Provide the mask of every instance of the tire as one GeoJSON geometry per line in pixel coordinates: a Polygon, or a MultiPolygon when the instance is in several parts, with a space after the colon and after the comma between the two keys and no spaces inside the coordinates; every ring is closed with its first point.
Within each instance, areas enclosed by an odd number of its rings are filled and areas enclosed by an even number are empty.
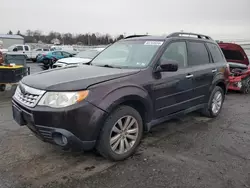
{"type": "MultiPolygon", "coordinates": [[[[105,121],[98,140],[96,147],[97,151],[104,157],[110,160],[115,161],[120,161],[125,159],[132,155],[135,151],[141,140],[143,132],[143,122],[141,117],[138,111],[133,108],[129,106],[120,106],[110,114],[105,121]],[[125,128],[126,120],[128,120],[128,127],[127,125],[128,132],[124,131],[124,132],[121,131],[119,132],[118,129],[112,129],[115,127],[119,126],[118,122],[120,119],[125,128]],[[115,142],[111,144],[111,136],[115,140],[114,138],[118,138],[115,142]],[[132,140],[130,136],[137,139],[132,140]],[[124,147],[124,150],[120,149],[124,147]],[[137,133],[134,131],[137,130],[137,133]],[[117,131],[120,133],[115,132],[117,131]]],[[[120,126],[119,130],[121,130],[120,126]]]]}
{"type": "Polygon", "coordinates": [[[205,108],[202,110],[202,114],[205,116],[210,118],[214,118],[218,116],[222,108],[225,97],[225,93],[221,87],[217,86],[216,86],[211,93],[210,98],[209,96],[209,101],[205,108]],[[215,97],[219,92],[221,95],[221,104],[218,110],[219,111],[213,110],[214,101],[213,103],[215,97]]]}

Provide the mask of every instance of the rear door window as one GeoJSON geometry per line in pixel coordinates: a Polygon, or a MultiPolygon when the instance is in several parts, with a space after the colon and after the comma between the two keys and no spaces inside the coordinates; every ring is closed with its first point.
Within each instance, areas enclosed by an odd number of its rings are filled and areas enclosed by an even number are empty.
{"type": "Polygon", "coordinates": [[[25,50],[25,51],[29,51],[29,47],[28,46],[24,46],[25,50]]]}
{"type": "Polygon", "coordinates": [[[70,57],[70,53],[64,52],[62,52],[63,56],[66,57],[70,57]]]}
{"type": "Polygon", "coordinates": [[[223,55],[219,49],[219,47],[217,45],[209,43],[207,43],[207,45],[211,53],[214,63],[223,62],[225,61],[223,57],[223,55]]]}
{"type": "Polygon", "coordinates": [[[58,56],[62,56],[62,53],[58,51],[59,52],[53,52],[53,55],[58,56]]]}
{"type": "Polygon", "coordinates": [[[189,66],[193,66],[209,64],[210,62],[209,54],[206,47],[204,43],[198,42],[188,42],[188,64],[189,66]]]}

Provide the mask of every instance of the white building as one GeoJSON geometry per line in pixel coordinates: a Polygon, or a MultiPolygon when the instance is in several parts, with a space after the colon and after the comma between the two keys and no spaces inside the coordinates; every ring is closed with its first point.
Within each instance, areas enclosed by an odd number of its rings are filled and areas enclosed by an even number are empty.
{"type": "Polygon", "coordinates": [[[15,44],[24,44],[24,38],[22,36],[16,35],[0,34],[1,48],[2,48],[6,49],[15,44]]]}

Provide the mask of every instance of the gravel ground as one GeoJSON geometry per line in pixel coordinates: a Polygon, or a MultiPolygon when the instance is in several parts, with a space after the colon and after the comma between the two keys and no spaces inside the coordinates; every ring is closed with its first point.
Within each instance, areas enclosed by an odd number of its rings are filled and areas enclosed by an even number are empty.
{"type": "MultiPolygon", "coordinates": [[[[11,187],[20,188],[32,187],[67,188],[115,188],[119,187],[136,188],[166,187],[171,188],[194,187],[201,188],[205,187],[222,188],[233,188],[250,187],[250,107],[250,95],[244,95],[236,93],[228,93],[222,112],[218,118],[212,119],[201,117],[197,113],[193,113],[175,120],[169,121],[154,128],[151,132],[146,134],[136,154],[132,157],[125,161],[117,163],[108,161],[92,153],[78,153],[66,152],[55,146],[40,141],[25,127],[20,127],[12,120],[11,107],[11,94],[14,92],[10,90],[0,94],[0,188],[7,188],[11,187]]],[[[31,71],[35,72],[41,69],[35,64],[31,64],[31,71]]]]}

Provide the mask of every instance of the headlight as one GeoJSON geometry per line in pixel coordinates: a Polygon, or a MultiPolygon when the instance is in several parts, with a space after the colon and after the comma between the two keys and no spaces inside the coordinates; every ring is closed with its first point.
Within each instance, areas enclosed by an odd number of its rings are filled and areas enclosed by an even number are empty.
{"type": "Polygon", "coordinates": [[[38,105],[45,106],[47,106],[55,108],[61,108],[69,106],[77,103],[83,100],[88,96],[89,92],[88,90],[84,90],[86,91],[72,92],[48,92],[44,94],[44,95],[39,102],[38,105]]]}

